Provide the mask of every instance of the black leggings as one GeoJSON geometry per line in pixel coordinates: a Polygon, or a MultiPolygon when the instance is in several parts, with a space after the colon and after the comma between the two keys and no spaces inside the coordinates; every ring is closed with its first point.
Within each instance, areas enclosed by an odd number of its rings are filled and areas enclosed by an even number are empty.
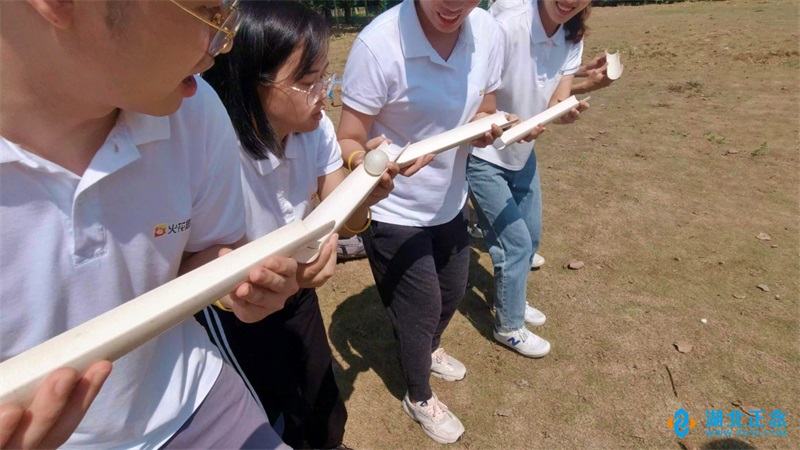
{"type": "Polygon", "coordinates": [[[293,448],[332,448],[342,443],[347,413],[334,378],[331,353],[315,290],[303,289],[287,300],[284,308],[258,322],[249,324],[239,321],[234,314],[209,307],[194,316],[206,329],[211,339],[220,349],[224,357],[254,390],[272,424],[282,413],[285,423],[282,439],[293,448]]]}
{"type": "Polygon", "coordinates": [[[365,247],[380,296],[394,328],[403,374],[411,401],[423,401],[432,397],[430,383],[431,353],[439,347],[440,338],[456,310],[466,291],[469,265],[468,209],[465,209],[447,224],[428,227],[403,226],[374,221],[363,235],[365,247]]]}

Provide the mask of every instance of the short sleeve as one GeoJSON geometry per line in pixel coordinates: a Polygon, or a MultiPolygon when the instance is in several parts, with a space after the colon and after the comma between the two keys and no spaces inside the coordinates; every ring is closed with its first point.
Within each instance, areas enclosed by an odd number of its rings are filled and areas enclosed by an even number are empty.
{"type": "Polygon", "coordinates": [[[343,164],[340,147],[337,140],[335,130],[333,124],[329,118],[323,112],[323,117],[319,129],[321,133],[317,154],[316,165],[316,176],[319,177],[329,174],[341,168],[343,164]]]}
{"type": "Polygon", "coordinates": [[[343,77],[342,95],[344,104],[363,114],[376,116],[387,102],[388,96],[388,90],[383,71],[377,59],[369,47],[362,39],[357,38],[348,57],[343,77]]]}
{"type": "Polygon", "coordinates": [[[238,142],[231,122],[224,107],[212,89],[203,80],[198,80],[198,95],[204,96],[202,108],[197,114],[195,125],[200,137],[197,141],[197,158],[203,158],[200,164],[194,164],[196,172],[192,181],[193,195],[190,234],[185,251],[190,252],[198,252],[214,245],[223,245],[233,243],[244,237],[246,222],[241,182],[238,142]]]}
{"type": "Polygon", "coordinates": [[[505,64],[505,35],[501,27],[494,20],[492,25],[493,35],[495,43],[490,51],[488,64],[489,68],[487,80],[487,84],[485,91],[489,93],[496,91],[500,87],[502,74],[505,64]]]}
{"type": "Polygon", "coordinates": [[[578,44],[567,42],[568,45],[570,45],[570,49],[564,64],[561,70],[562,75],[571,75],[577,72],[580,67],[582,61],[583,45],[583,39],[578,44]]]}

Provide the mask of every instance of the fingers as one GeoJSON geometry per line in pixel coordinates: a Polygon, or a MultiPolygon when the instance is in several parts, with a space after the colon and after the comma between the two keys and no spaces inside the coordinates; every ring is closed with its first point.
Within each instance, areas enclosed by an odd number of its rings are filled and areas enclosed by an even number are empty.
{"type": "Polygon", "coordinates": [[[286,292],[290,292],[294,286],[292,282],[297,272],[297,262],[291,258],[273,256],[266,259],[262,265],[253,269],[249,273],[249,282],[258,286],[277,293],[286,292]]]}
{"type": "Polygon", "coordinates": [[[367,151],[376,149],[378,147],[385,141],[389,144],[393,143],[392,142],[391,140],[386,138],[385,136],[381,135],[367,141],[365,146],[367,150],[367,151]]]}
{"type": "Polygon", "coordinates": [[[333,233],[330,238],[328,242],[331,250],[330,254],[324,267],[320,274],[324,278],[321,284],[322,284],[332,277],[335,271],[335,267],[337,262],[337,254],[336,250],[338,243],[339,236],[337,233],[333,233]]]}
{"type": "Polygon", "coordinates": [[[414,163],[402,169],[400,169],[399,173],[404,176],[411,176],[427,165],[433,160],[435,155],[429,155],[431,154],[417,158],[414,163]]]}
{"type": "Polygon", "coordinates": [[[70,396],[65,412],[57,423],[51,429],[49,434],[41,441],[39,445],[46,448],[54,448],[59,446],[67,440],[77,427],[112,371],[112,364],[108,361],[100,361],[91,365],[86,372],[78,381],[70,396]]]}
{"type": "Polygon", "coordinates": [[[80,377],[78,372],[74,369],[68,368],[61,368],[48,375],[37,390],[30,406],[19,422],[16,429],[9,442],[10,447],[32,448],[38,446],[59,418],[64,410],[74,387],[80,377]]]}
{"type": "Polygon", "coordinates": [[[386,172],[382,175],[386,175],[390,177],[390,179],[394,179],[399,173],[400,169],[396,162],[388,162],[386,166],[386,172]]]}
{"type": "Polygon", "coordinates": [[[22,406],[15,404],[8,404],[0,406],[0,448],[7,448],[7,444],[14,433],[25,411],[22,406]]]}
{"type": "Polygon", "coordinates": [[[543,133],[547,130],[546,129],[545,127],[541,125],[537,125],[531,132],[529,135],[524,138],[523,137],[523,141],[528,142],[530,142],[536,139],[543,133]]]}
{"type": "Polygon", "coordinates": [[[472,122],[488,116],[489,114],[485,112],[479,112],[470,119],[469,122],[472,122]]]}
{"type": "Polygon", "coordinates": [[[503,134],[503,130],[497,124],[493,124],[490,130],[484,133],[481,137],[477,138],[470,142],[473,147],[477,147],[482,148],[492,144],[493,142],[503,134]]]}
{"type": "Polygon", "coordinates": [[[490,138],[493,142],[495,138],[499,138],[503,134],[503,130],[496,124],[492,124],[491,132],[490,134],[490,138]]]}
{"type": "Polygon", "coordinates": [[[262,319],[273,312],[282,309],[285,300],[299,289],[296,278],[297,270],[297,262],[290,258],[273,256],[265,259],[261,266],[251,269],[248,274],[248,281],[239,285],[229,296],[233,303],[234,312],[238,318],[244,322],[254,322],[262,319]]]}
{"type": "Polygon", "coordinates": [[[61,368],[48,375],[37,389],[31,404],[27,410],[19,405],[3,405],[0,409],[0,448],[29,448],[36,447],[53,448],[61,446],[75,430],[99,392],[111,371],[111,363],[107,361],[99,361],[91,365],[83,376],[71,368],[61,368]]]}

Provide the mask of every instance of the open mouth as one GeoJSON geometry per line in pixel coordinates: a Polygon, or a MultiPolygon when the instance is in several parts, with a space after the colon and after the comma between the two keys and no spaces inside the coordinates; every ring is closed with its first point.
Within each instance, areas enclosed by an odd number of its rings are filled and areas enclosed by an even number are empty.
{"type": "Polygon", "coordinates": [[[445,14],[441,12],[437,12],[438,17],[439,17],[442,22],[448,25],[452,25],[456,23],[457,23],[458,19],[460,18],[461,14],[445,14]]]}
{"type": "Polygon", "coordinates": [[[563,5],[561,3],[557,2],[556,1],[556,5],[559,12],[563,14],[569,14],[576,8],[563,5]]]}
{"type": "Polygon", "coordinates": [[[181,90],[184,97],[191,97],[196,93],[197,89],[197,82],[194,76],[188,76],[181,81],[181,90]]]}

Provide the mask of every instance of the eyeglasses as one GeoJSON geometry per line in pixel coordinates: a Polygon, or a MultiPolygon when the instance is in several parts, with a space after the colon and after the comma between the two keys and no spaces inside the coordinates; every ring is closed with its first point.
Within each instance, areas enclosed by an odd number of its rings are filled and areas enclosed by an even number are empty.
{"type": "Polygon", "coordinates": [[[218,12],[213,15],[210,20],[203,17],[174,0],[169,0],[174,4],[183,10],[217,31],[211,41],[208,49],[208,53],[212,58],[222,53],[227,53],[232,47],[233,41],[241,22],[241,18],[237,5],[240,0],[227,0],[223,1],[223,5],[227,5],[227,9],[223,12],[218,12]]]}
{"type": "Polygon", "coordinates": [[[267,85],[273,84],[282,86],[295,91],[306,94],[306,102],[308,106],[313,106],[322,98],[329,96],[335,82],[335,74],[333,74],[326,80],[315,83],[307,90],[302,89],[282,83],[273,81],[263,81],[262,84],[267,85]]]}

